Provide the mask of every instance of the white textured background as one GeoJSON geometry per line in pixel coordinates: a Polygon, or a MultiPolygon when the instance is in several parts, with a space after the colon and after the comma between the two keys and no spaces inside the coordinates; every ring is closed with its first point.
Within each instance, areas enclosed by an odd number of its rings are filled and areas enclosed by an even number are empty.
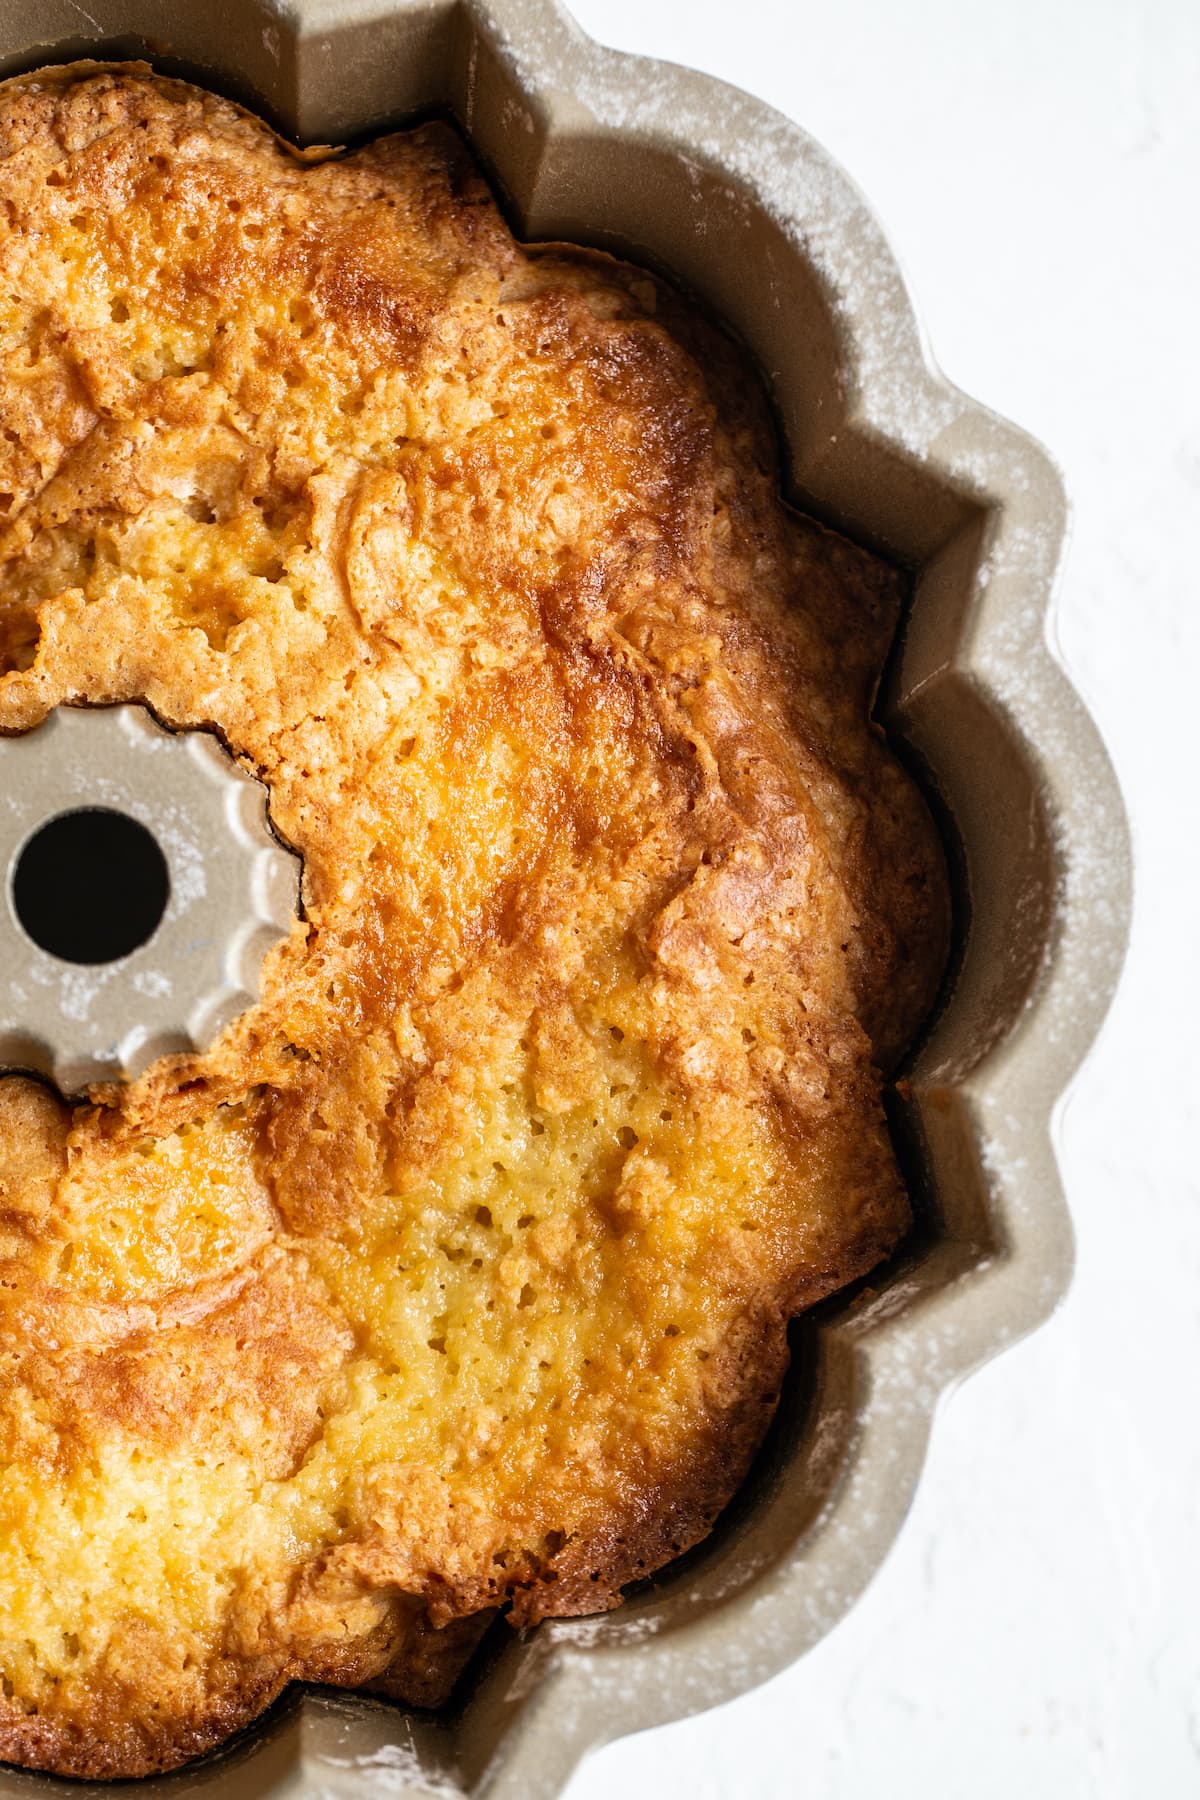
{"type": "Polygon", "coordinates": [[[1067,1112],[1062,1156],[1078,1234],[1078,1276],[1052,1325],[971,1380],[945,1407],[915,1508],[887,1565],[851,1616],[801,1664],[754,1694],[702,1717],[626,1740],[593,1756],[569,1788],[569,1800],[910,1800],[1191,1800],[1200,1793],[1200,1176],[1197,1172],[1200,996],[1200,808],[1194,746],[1200,672],[1200,3],[1189,0],[839,0],[572,0],[582,25],[609,44],[698,66],[759,94],[800,122],[840,159],[871,199],[906,267],[937,356],[952,380],[1041,437],[1063,465],[1074,506],[1074,534],[1059,605],[1059,641],[1114,753],[1134,825],[1139,890],[1132,952],[1116,1006],[1067,1112]]]}

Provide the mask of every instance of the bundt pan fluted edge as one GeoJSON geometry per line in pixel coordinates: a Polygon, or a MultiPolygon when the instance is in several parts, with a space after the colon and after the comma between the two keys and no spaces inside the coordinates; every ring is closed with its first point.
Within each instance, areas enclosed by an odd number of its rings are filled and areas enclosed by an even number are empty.
{"type": "MultiPolygon", "coordinates": [[[[880,719],[924,778],[942,819],[957,877],[960,945],[947,997],[895,1097],[893,1122],[921,1221],[911,1243],[867,1290],[829,1304],[797,1327],[795,1363],[778,1419],[748,1487],[708,1543],[607,1617],[546,1624],[487,1653],[458,1710],[437,1721],[357,1698],[295,1691],[238,1744],[180,1774],[136,1785],[154,1797],[207,1789],[229,1800],[358,1800],[366,1794],[544,1800],[560,1792],[582,1754],[609,1738],[725,1701],[778,1671],[821,1637],[856,1598],[884,1557],[912,1497],[937,1401],[964,1374],[1042,1321],[1067,1287],[1073,1246],[1052,1149],[1055,1107],[1104,1015],[1123,957],[1129,905],[1128,838],[1118,790],[1097,733],[1051,652],[1047,619],[1067,521],[1059,475],[1033,440],[957,392],[932,366],[892,253],[854,186],[802,131],[760,102],[701,75],[599,48],[550,0],[87,0],[0,0],[0,71],[82,56],[144,57],[245,100],[299,142],[358,140],[431,111],[450,111],[470,135],[522,236],[591,242],[657,266],[727,321],[753,352],[772,390],[796,503],[912,569],[914,597],[880,698],[880,719]]],[[[5,1770],[0,1795],[79,1794],[80,1784],[5,1770]]]]}

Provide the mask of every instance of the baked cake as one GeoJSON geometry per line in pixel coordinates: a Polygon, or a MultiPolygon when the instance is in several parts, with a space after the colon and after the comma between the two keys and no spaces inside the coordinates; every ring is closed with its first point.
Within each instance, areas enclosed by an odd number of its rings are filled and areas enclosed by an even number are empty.
{"type": "Polygon", "coordinates": [[[0,87],[0,730],[27,731],[58,704],[144,701],[172,728],[211,727],[269,786],[274,825],[303,858],[303,917],[265,962],[262,996],[213,1046],[71,1106],[29,1078],[0,1081],[0,1758],[75,1775],[127,1776],[170,1767],[220,1742],[298,1677],[440,1703],[488,1621],[596,1612],[703,1535],[744,1474],[780,1390],[789,1317],[876,1266],[910,1218],[881,1109],[881,1080],[929,1007],[946,955],[946,874],[926,808],[868,716],[902,593],[897,573],[782,505],[768,411],[738,352],[655,278],[591,251],[516,243],[456,134],[434,124],[353,151],[298,154],[233,104],[139,69],[79,66],[0,87]]]}

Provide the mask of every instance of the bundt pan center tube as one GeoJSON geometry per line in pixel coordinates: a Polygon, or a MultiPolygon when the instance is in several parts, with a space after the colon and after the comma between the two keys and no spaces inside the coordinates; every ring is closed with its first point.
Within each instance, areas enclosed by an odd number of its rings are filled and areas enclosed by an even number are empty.
{"type": "Polygon", "coordinates": [[[299,895],[299,866],[268,829],[265,789],[237,767],[210,732],[169,733],[140,705],[58,708],[34,731],[0,738],[0,871],[6,878],[6,903],[0,911],[0,1070],[29,1070],[50,1078],[65,1095],[79,1095],[92,1084],[135,1079],[158,1056],[204,1048],[253,1000],[265,951],[290,930],[299,895]]]}
{"type": "MultiPolygon", "coordinates": [[[[785,446],[791,500],[911,572],[912,598],[877,708],[880,721],[926,780],[957,871],[960,938],[951,987],[894,1097],[891,1121],[919,1219],[913,1238],[866,1292],[831,1301],[796,1332],[794,1366],[775,1426],[748,1485],[704,1546],[609,1616],[545,1623],[487,1656],[455,1711],[434,1721],[365,1699],[294,1690],[238,1744],[141,1792],[361,1796],[385,1778],[389,1791],[526,1800],[558,1794],[582,1753],[611,1737],[724,1701],[780,1670],[831,1628],[879,1566],[913,1494],[936,1401],[959,1377],[1046,1317],[1068,1282],[1072,1244],[1052,1151],[1052,1112],[1102,1018],[1119,969],[1128,919],[1128,841],[1118,793],[1097,735],[1047,645],[1047,619],[1066,523],[1058,474],[1032,440],[956,392],[929,364],[899,272],[874,221],[846,178],[802,132],[762,104],[704,77],[598,48],[549,0],[204,6],[141,0],[0,5],[4,74],[83,57],[144,59],[244,101],[300,145],[361,140],[432,112],[449,112],[469,135],[523,239],[586,242],[654,267],[692,292],[746,343],[767,378],[785,446]]],[[[2,1773],[0,1793],[79,1792],[77,1783],[2,1773]]]]}

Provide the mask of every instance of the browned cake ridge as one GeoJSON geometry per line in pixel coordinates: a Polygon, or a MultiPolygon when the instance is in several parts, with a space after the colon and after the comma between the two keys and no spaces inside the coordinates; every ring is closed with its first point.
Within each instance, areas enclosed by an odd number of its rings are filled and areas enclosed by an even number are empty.
{"type": "Polygon", "coordinates": [[[348,153],[297,154],[234,105],[142,71],[77,68],[0,87],[0,731],[27,731],[57,704],[146,701],[170,727],[210,727],[269,785],[275,826],[304,857],[304,917],[266,962],[262,997],[203,1055],[160,1060],[140,1081],[73,1106],[22,1076],[0,1084],[0,1757],[76,1775],[128,1775],[177,1765],[249,1721],[293,1678],[377,1687],[413,1702],[438,1703],[497,1608],[519,1623],[600,1609],[704,1534],[744,1473],[779,1393],[788,1317],[872,1268],[904,1232],[909,1214],[880,1108],[881,1079],[927,1010],[944,961],[948,906],[941,854],[923,803],[868,718],[902,587],[888,567],[783,507],[767,410],[739,355],[656,279],[593,252],[515,243],[455,133],[432,125],[348,153]]]}

